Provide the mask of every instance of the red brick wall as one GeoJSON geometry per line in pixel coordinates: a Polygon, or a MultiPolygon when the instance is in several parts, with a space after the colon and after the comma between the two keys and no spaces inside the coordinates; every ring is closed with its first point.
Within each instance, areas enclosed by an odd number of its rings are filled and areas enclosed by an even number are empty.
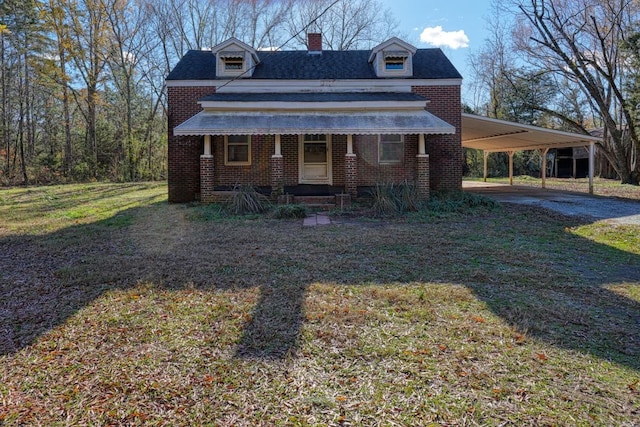
{"type": "Polygon", "coordinates": [[[215,93],[215,87],[168,87],[168,187],[168,202],[186,202],[195,200],[197,195],[200,191],[200,156],[203,152],[203,138],[194,136],[174,136],[172,131],[175,127],[199,112],[201,108],[197,101],[206,96],[215,93]]]}
{"type": "Polygon", "coordinates": [[[377,183],[389,182],[400,183],[406,180],[413,181],[416,179],[416,156],[418,152],[417,145],[417,135],[405,135],[404,153],[403,162],[396,164],[379,164],[378,141],[378,135],[356,135],[354,138],[354,152],[357,156],[358,180],[358,186],[371,186],[377,183]]]}
{"type": "Polygon", "coordinates": [[[461,97],[460,86],[413,86],[412,91],[429,99],[430,101],[426,109],[456,128],[456,133],[452,135],[426,135],[426,151],[430,156],[430,185],[432,190],[460,190],[462,181],[462,166],[463,160],[461,140],[461,97]]]}
{"type": "Polygon", "coordinates": [[[224,161],[224,136],[212,136],[212,150],[215,160],[215,186],[233,186],[237,184],[251,184],[255,186],[271,186],[271,169],[270,165],[271,157],[275,151],[275,141],[274,136],[256,135],[251,137],[251,165],[241,166],[225,166],[224,161]]]}
{"type": "Polygon", "coordinates": [[[332,164],[333,186],[340,186],[344,187],[345,183],[345,156],[347,148],[347,135],[332,135],[331,139],[332,143],[332,164]]]}
{"type": "Polygon", "coordinates": [[[284,160],[284,186],[290,186],[297,185],[299,181],[299,166],[298,162],[299,154],[299,135],[281,135],[281,150],[284,160]]]}

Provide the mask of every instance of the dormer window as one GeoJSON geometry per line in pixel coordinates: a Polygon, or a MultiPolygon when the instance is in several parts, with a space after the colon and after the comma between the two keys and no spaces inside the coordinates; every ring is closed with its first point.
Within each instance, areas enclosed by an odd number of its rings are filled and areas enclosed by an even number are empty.
{"type": "Polygon", "coordinates": [[[258,57],[257,52],[253,48],[234,38],[232,38],[212,48],[212,52],[216,57],[216,76],[220,78],[250,78],[254,69],[258,63],[258,57]]]}
{"type": "Polygon", "coordinates": [[[399,71],[403,71],[406,65],[406,61],[408,57],[408,53],[397,53],[389,53],[385,54],[385,70],[389,71],[393,71],[395,70],[399,71]]]}
{"type": "Polygon", "coordinates": [[[383,78],[408,78],[413,76],[413,56],[416,52],[417,48],[397,38],[393,38],[373,48],[370,56],[369,61],[373,66],[377,76],[383,78]]]}

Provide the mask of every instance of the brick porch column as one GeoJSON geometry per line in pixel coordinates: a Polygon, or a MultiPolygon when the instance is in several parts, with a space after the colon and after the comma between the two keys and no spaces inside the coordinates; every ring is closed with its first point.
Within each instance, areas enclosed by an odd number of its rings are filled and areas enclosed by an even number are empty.
{"type": "Polygon", "coordinates": [[[272,198],[276,198],[279,196],[284,194],[284,160],[281,151],[281,146],[280,135],[275,135],[275,148],[274,153],[271,157],[271,194],[272,198]]]}
{"type": "Polygon", "coordinates": [[[211,135],[205,135],[204,154],[200,156],[200,182],[201,180],[200,197],[202,203],[210,203],[214,201],[214,157],[211,153],[211,135]]]}
{"type": "Polygon", "coordinates": [[[429,158],[429,154],[418,154],[417,157],[417,180],[416,184],[419,197],[424,200],[429,199],[430,195],[430,177],[429,158]]]}
{"type": "Polygon", "coordinates": [[[347,152],[345,155],[345,193],[350,194],[353,198],[357,197],[357,155],[353,151],[353,135],[347,135],[347,152]]]}

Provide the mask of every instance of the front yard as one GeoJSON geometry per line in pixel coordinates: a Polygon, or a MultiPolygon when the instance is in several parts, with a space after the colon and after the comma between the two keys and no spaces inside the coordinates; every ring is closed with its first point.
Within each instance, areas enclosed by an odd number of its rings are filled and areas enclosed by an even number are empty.
{"type": "Polygon", "coordinates": [[[351,218],[340,225],[302,228],[302,220],[211,218],[201,206],[166,204],[165,184],[90,184],[0,190],[0,425],[162,425],[263,426],[354,425],[637,425],[640,414],[640,233],[639,227],[589,223],[529,208],[506,205],[497,210],[478,210],[434,216],[421,215],[392,219],[351,218]]]}

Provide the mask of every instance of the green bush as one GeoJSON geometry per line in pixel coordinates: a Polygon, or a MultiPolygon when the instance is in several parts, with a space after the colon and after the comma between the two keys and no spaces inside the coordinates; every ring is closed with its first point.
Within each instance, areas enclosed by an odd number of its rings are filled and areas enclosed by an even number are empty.
{"type": "Polygon", "coordinates": [[[295,219],[306,218],[308,211],[306,206],[298,204],[284,204],[282,205],[278,205],[273,209],[272,214],[273,217],[279,219],[295,219]]]}
{"type": "Polygon", "coordinates": [[[432,193],[430,199],[426,202],[424,210],[433,213],[459,213],[466,212],[470,210],[494,210],[500,206],[495,200],[482,195],[460,191],[448,191],[446,192],[438,192],[432,193]]]}

